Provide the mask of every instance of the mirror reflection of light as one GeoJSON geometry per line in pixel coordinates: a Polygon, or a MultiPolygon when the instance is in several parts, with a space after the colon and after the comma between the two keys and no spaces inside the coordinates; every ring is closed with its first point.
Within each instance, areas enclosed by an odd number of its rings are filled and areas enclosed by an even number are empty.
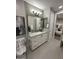
{"type": "Polygon", "coordinates": [[[40,11],[36,11],[38,10],[31,9],[31,12],[32,14],[37,13],[41,15],[43,13],[40,11]]]}

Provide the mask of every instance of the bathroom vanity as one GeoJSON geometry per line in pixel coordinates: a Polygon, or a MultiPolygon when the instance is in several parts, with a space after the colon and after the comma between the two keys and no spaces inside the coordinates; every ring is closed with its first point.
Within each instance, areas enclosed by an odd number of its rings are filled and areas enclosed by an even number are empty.
{"type": "Polygon", "coordinates": [[[30,47],[30,49],[33,51],[34,50],[44,43],[47,42],[48,38],[48,29],[46,28],[47,24],[46,21],[44,24],[44,20],[46,20],[46,19],[39,17],[32,16],[28,16],[28,34],[29,38],[28,36],[30,47]]]}
{"type": "Polygon", "coordinates": [[[30,44],[30,49],[33,50],[40,46],[41,45],[45,42],[47,41],[48,37],[48,29],[45,28],[47,25],[46,21],[45,23],[43,23],[44,21],[45,20],[40,17],[30,16],[28,16],[28,32],[29,36],[28,34],[29,37],[28,37],[30,44]]]}
{"type": "Polygon", "coordinates": [[[30,3],[24,2],[26,15],[27,21],[27,27],[28,31],[27,29],[28,33],[27,31],[28,39],[28,43],[29,49],[27,49],[33,51],[34,50],[47,41],[48,41],[48,25],[49,27],[48,18],[47,17],[43,17],[44,15],[44,11],[34,6],[29,4],[30,3]]]}
{"type": "Polygon", "coordinates": [[[40,46],[41,45],[45,42],[47,41],[48,35],[47,31],[43,31],[45,32],[40,32],[32,33],[28,33],[30,34],[29,38],[30,42],[30,46],[31,50],[33,50],[40,46]]]}

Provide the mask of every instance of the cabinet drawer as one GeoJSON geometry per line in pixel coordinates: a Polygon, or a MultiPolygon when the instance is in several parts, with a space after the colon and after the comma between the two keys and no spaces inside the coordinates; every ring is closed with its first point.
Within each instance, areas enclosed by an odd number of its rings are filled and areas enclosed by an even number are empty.
{"type": "Polygon", "coordinates": [[[40,34],[39,36],[33,37],[30,39],[32,41],[37,40],[42,37],[40,36],[40,34]]]}

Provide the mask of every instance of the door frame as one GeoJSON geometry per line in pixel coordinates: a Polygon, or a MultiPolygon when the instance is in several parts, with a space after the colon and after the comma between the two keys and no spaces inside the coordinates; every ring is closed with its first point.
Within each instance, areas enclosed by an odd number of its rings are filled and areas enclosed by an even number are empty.
{"type": "Polygon", "coordinates": [[[63,13],[63,10],[59,11],[55,13],[54,25],[53,37],[53,40],[55,38],[55,34],[56,24],[57,15],[63,13]]]}

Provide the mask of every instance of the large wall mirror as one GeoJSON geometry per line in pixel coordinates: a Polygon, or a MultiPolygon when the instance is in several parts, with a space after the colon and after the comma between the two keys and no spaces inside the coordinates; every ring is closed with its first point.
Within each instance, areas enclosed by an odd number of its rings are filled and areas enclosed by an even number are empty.
{"type": "Polygon", "coordinates": [[[32,16],[28,16],[28,31],[31,32],[41,32],[48,28],[48,25],[47,18],[44,18],[32,16]]]}
{"type": "Polygon", "coordinates": [[[27,19],[27,24],[28,24],[27,28],[28,26],[28,31],[29,33],[27,34],[31,35],[29,34],[30,32],[32,36],[33,33],[33,35],[38,35],[40,33],[42,34],[43,32],[48,31],[48,27],[49,23],[48,22],[48,18],[46,16],[44,19],[44,10],[42,10],[26,2],[24,2],[26,14],[28,15],[26,15],[27,19]],[[38,33],[38,34],[37,34],[37,33],[38,33]]]}

